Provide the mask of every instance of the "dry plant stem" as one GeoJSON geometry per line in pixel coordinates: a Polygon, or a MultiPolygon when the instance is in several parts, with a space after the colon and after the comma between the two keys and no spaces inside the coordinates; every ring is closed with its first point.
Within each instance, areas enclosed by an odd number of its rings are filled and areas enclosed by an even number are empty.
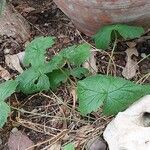
{"type": "MultiPolygon", "coordinates": [[[[77,86],[76,85],[71,79],[63,70],[62,68],[59,68],[62,72],[68,79],[73,86],[77,86]]],[[[72,68],[69,66],[71,65],[67,62],[66,62],[69,67],[70,71],[72,68]]],[[[76,81],[76,80],[75,79],[75,81],[76,81]]]]}
{"type": "Polygon", "coordinates": [[[143,83],[150,77],[150,73],[145,74],[143,77],[142,77],[135,83],[139,84],[138,83],[142,84],[143,83]]]}
{"type": "MultiPolygon", "coordinates": [[[[107,75],[109,75],[110,70],[111,62],[113,59],[114,52],[117,44],[117,35],[116,37],[112,51],[110,57],[112,59],[109,59],[107,70],[107,75]]],[[[114,72],[116,77],[116,66],[113,60],[114,72]]]]}
{"type": "Polygon", "coordinates": [[[91,51],[99,52],[103,54],[104,54],[108,55],[111,60],[113,64],[115,64],[114,61],[109,53],[110,52],[107,52],[101,49],[98,49],[86,41],[82,36],[78,30],[76,30],[79,35],[84,42],[91,46],[94,50],[91,51]]]}
{"type": "Polygon", "coordinates": [[[34,123],[23,119],[17,118],[17,123],[18,123],[26,127],[34,130],[38,132],[44,133],[41,131],[45,131],[43,132],[49,135],[54,136],[54,134],[50,134],[50,133],[44,130],[44,129],[48,128],[46,129],[49,130],[47,129],[52,130],[59,132],[61,131],[61,130],[51,127],[42,125],[40,124],[34,123]],[[34,128],[29,128],[31,127],[30,126],[35,128],[33,129],[34,128]],[[36,128],[39,130],[35,130],[36,128]]]}
{"type": "Polygon", "coordinates": [[[37,144],[26,149],[27,150],[31,150],[29,149],[34,148],[38,146],[42,145],[46,143],[51,143],[50,146],[57,142],[67,134],[68,130],[63,130],[63,131],[54,137],[42,142],[38,143],[37,144]]]}
{"type": "MultiPolygon", "coordinates": [[[[86,121],[83,122],[82,120],[78,119],[65,118],[56,116],[49,115],[45,114],[35,113],[24,110],[19,109],[11,106],[12,109],[19,111],[23,113],[31,114],[37,116],[50,118],[54,118],[64,120],[74,121],[82,123],[85,123],[86,121]]],[[[88,122],[87,121],[87,123],[88,123],[88,122]]]]}
{"type": "Polygon", "coordinates": [[[52,91],[51,92],[61,104],[62,104],[72,111],[77,112],[75,113],[80,113],[74,109],[73,110],[75,103],[73,100],[73,105],[74,106],[70,107],[65,103],[52,91]]]}

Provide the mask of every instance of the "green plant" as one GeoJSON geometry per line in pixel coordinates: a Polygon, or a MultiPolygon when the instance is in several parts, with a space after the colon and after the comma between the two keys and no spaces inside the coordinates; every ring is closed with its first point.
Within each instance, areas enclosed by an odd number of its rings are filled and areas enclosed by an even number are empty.
{"type": "Polygon", "coordinates": [[[17,77],[17,81],[19,82],[18,89],[22,92],[26,94],[29,94],[45,90],[47,90],[50,88],[54,89],[62,82],[68,79],[69,76],[72,75],[72,70],[74,67],[75,68],[81,65],[90,55],[90,46],[86,44],[82,44],[78,46],[76,45],[71,46],[62,50],[59,54],[54,56],[49,62],[46,62],[44,55],[45,55],[46,51],[47,48],[52,46],[54,43],[54,38],[50,37],[41,37],[32,41],[26,49],[25,53],[24,64],[25,65],[32,65],[28,69],[24,71],[21,75],[17,77]],[[67,64],[72,65],[72,69],[68,68],[63,67],[67,64]]]}
{"type": "Polygon", "coordinates": [[[132,104],[134,102],[145,95],[150,94],[150,86],[148,85],[142,85],[136,84],[130,81],[117,77],[108,76],[104,75],[95,75],[97,76],[92,76],[78,82],[77,94],[79,99],[79,110],[83,116],[84,115],[85,115],[92,112],[92,111],[96,111],[100,106],[103,106],[103,113],[107,115],[114,115],[121,111],[122,111],[132,104]]]}
{"type": "Polygon", "coordinates": [[[40,38],[36,38],[26,47],[25,52],[24,62],[23,64],[28,68],[14,80],[7,81],[4,83],[0,84],[0,127],[2,127],[6,121],[9,113],[10,111],[10,107],[3,101],[9,96],[16,91],[25,93],[26,94],[31,94],[36,92],[40,92],[45,90],[54,89],[59,86],[61,82],[64,82],[68,80],[71,76],[79,78],[87,74],[88,70],[84,68],[80,67],[80,65],[88,59],[90,55],[90,46],[87,44],[74,45],[64,49],[59,53],[53,57],[50,61],[46,61],[45,57],[46,49],[52,47],[55,42],[55,38],[53,37],[38,37],[40,38]]]}
{"type": "Polygon", "coordinates": [[[3,101],[11,95],[11,94],[15,92],[16,88],[18,83],[15,81],[11,80],[9,81],[8,81],[4,83],[0,84],[0,128],[2,127],[7,120],[7,117],[10,112],[10,108],[9,105],[6,105],[8,104],[3,101]]]}
{"type": "MultiPolygon", "coordinates": [[[[25,55],[23,63],[26,68],[24,72],[18,76],[15,80],[6,81],[5,83],[0,84],[0,127],[2,127],[6,121],[9,113],[10,113],[10,107],[3,101],[16,91],[18,92],[22,92],[26,94],[30,94],[50,89],[54,90],[63,82],[69,81],[72,85],[72,76],[76,81],[76,78],[81,79],[89,74],[88,70],[82,67],[81,64],[85,62],[89,58],[90,54],[90,49],[91,47],[87,44],[74,45],[66,48],[62,50],[49,61],[45,59],[46,50],[51,47],[52,47],[55,42],[55,37],[40,37],[35,39],[25,48],[25,55]]],[[[150,94],[150,85],[142,85],[136,84],[130,81],[115,77],[100,75],[95,75],[97,76],[92,76],[78,82],[77,87],[77,93],[79,100],[79,110],[83,116],[96,110],[102,105],[104,114],[109,115],[113,115],[125,109],[134,102],[140,98],[145,95],[150,94]]],[[[143,29],[136,27],[132,27],[125,25],[113,25],[109,27],[104,27],[95,37],[96,43],[98,47],[104,48],[108,47],[111,37],[114,33],[116,37],[117,32],[124,38],[132,38],[139,37],[143,33],[143,29]]]]}
{"type": "Polygon", "coordinates": [[[63,150],[75,150],[75,147],[73,143],[68,143],[70,144],[66,144],[63,148],[63,150]]]}
{"type": "Polygon", "coordinates": [[[116,38],[120,37],[120,36],[125,39],[132,39],[140,37],[144,32],[144,29],[142,27],[128,26],[130,25],[121,24],[117,24],[115,25],[111,25],[105,26],[98,31],[96,35],[93,36],[93,38],[95,42],[97,48],[103,49],[107,49],[112,41],[116,38]]]}
{"type": "MultiPolygon", "coordinates": [[[[98,75],[90,77],[78,82],[77,89],[77,95],[79,99],[79,111],[80,111],[82,115],[86,115],[92,112],[92,111],[96,111],[101,105],[103,108],[103,113],[106,115],[114,115],[121,111],[122,111],[128,107],[134,102],[145,95],[150,94],[150,86],[148,85],[142,85],[136,84],[130,81],[120,78],[103,75],[98,75]]],[[[137,27],[120,24],[116,24],[118,25],[111,25],[103,27],[94,37],[94,38],[97,48],[101,48],[104,49],[108,48],[112,40],[116,39],[120,36],[124,38],[125,39],[131,39],[139,37],[144,33],[144,31],[142,27],[137,27]]]]}

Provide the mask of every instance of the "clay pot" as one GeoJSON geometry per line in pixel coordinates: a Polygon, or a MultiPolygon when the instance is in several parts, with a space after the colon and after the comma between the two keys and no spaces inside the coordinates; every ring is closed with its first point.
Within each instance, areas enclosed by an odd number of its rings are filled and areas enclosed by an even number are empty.
{"type": "Polygon", "coordinates": [[[7,5],[2,13],[2,15],[0,17],[0,35],[7,35],[9,37],[14,37],[17,42],[22,43],[26,42],[30,37],[30,26],[26,20],[26,19],[22,17],[23,16],[19,14],[11,4],[7,4],[7,5]]]}
{"type": "Polygon", "coordinates": [[[150,20],[150,1],[148,0],[54,0],[54,1],[58,6],[67,16],[71,18],[73,22],[79,30],[83,32],[88,35],[91,35],[95,33],[98,29],[104,25],[115,23],[127,23],[133,25],[141,25],[147,28],[149,27],[150,23],[149,18],[150,20]]]}

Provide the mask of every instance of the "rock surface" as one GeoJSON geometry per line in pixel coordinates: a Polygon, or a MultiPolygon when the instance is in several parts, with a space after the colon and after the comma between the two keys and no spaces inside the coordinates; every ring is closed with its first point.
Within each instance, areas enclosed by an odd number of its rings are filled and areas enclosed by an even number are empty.
{"type": "Polygon", "coordinates": [[[106,128],[104,132],[104,139],[108,142],[109,148],[109,150],[150,150],[150,105],[150,95],[147,95],[134,104],[124,112],[120,112],[116,117],[106,128]]]}
{"type": "MultiPolygon", "coordinates": [[[[8,143],[9,150],[26,150],[28,148],[33,146],[34,144],[27,136],[23,134],[19,131],[11,133],[9,138],[8,143]]],[[[30,148],[30,150],[33,150],[33,148],[30,148]]]]}
{"type": "Polygon", "coordinates": [[[107,146],[106,147],[106,143],[104,143],[104,142],[100,137],[96,137],[91,139],[87,142],[85,149],[88,150],[106,150],[107,146]]]}

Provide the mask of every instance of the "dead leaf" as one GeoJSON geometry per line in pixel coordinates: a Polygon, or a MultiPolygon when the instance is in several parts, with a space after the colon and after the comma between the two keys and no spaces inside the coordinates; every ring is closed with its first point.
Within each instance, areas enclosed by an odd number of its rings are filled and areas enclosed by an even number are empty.
{"type": "Polygon", "coordinates": [[[20,73],[24,72],[23,71],[22,67],[20,66],[20,62],[18,57],[17,54],[13,55],[8,55],[10,54],[6,55],[5,56],[5,61],[8,67],[12,69],[12,70],[16,70],[20,73]]]}
{"type": "Polygon", "coordinates": [[[61,144],[62,143],[58,142],[52,145],[52,146],[47,149],[48,150],[60,150],[61,148],[61,144]]]}
{"type": "Polygon", "coordinates": [[[18,57],[21,64],[23,64],[23,60],[25,55],[25,52],[21,52],[17,54],[18,57]]]}
{"type": "Polygon", "coordinates": [[[92,51],[91,54],[91,55],[88,61],[83,64],[83,67],[88,69],[92,74],[96,74],[98,71],[98,69],[96,63],[96,59],[95,58],[96,52],[94,52],[91,50],[92,51]]]}
{"type": "Polygon", "coordinates": [[[129,42],[125,43],[130,47],[128,48],[135,48],[136,44],[135,42],[129,42]]]}
{"type": "Polygon", "coordinates": [[[28,8],[24,8],[22,11],[22,12],[29,13],[36,10],[35,8],[31,7],[26,7],[28,8]]]}
{"type": "MultiPolygon", "coordinates": [[[[28,135],[23,134],[19,131],[13,133],[11,133],[9,139],[8,140],[8,144],[9,150],[26,150],[28,148],[33,146],[34,145],[33,141],[30,140],[27,136],[28,135]]],[[[35,148],[31,148],[28,150],[32,150],[35,148]]]]}
{"type": "Polygon", "coordinates": [[[91,138],[87,143],[85,149],[88,150],[106,150],[107,146],[106,148],[106,143],[104,143],[104,142],[101,138],[97,136],[98,137],[91,138]]]}
{"type": "Polygon", "coordinates": [[[9,72],[1,66],[0,67],[0,77],[5,80],[7,81],[8,80],[12,77],[11,76],[9,72]]]}
{"type": "Polygon", "coordinates": [[[122,74],[126,79],[130,79],[134,77],[136,75],[136,71],[137,71],[139,66],[137,65],[137,61],[132,59],[132,57],[133,55],[138,56],[138,52],[136,48],[135,49],[136,44],[134,42],[130,42],[129,44],[128,42],[128,46],[131,46],[125,51],[127,55],[126,59],[126,63],[127,62],[125,67],[123,69],[122,74]]]}
{"type": "Polygon", "coordinates": [[[94,130],[93,126],[91,125],[85,125],[87,126],[83,126],[79,129],[77,131],[76,137],[78,138],[79,137],[80,138],[84,138],[85,137],[94,130]]]}
{"type": "Polygon", "coordinates": [[[73,98],[73,109],[77,108],[76,107],[77,98],[76,89],[72,87],[70,92],[73,98]]]}

